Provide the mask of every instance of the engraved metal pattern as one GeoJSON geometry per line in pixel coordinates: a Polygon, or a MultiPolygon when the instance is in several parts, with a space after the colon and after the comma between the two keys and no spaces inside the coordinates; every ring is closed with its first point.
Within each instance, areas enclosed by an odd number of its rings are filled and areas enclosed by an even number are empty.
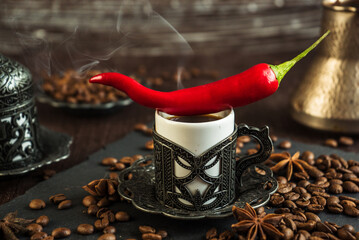
{"type": "Polygon", "coordinates": [[[60,133],[55,132],[44,127],[40,127],[38,131],[40,141],[39,148],[41,152],[41,158],[36,161],[29,161],[24,163],[23,161],[14,164],[11,169],[0,169],[0,176],[16,175],[25,173],[36,169],[46,165],[66,159],[70,154],[70,146],[72,142],[72,138],[66,134],[60,133]]]}
{"type": "Polygon", "coordinates": [[[156,191],[155,169],[154,156],[151,155],[143,159],[138,160],[130,167],[122,171],[119,175],[119,182],[118,191],[120,195],[126,199],[131,201],[134,206],[138,209],[149,213],[160,214],[173,218],[186,220],[191,219],[214,218],[221,218],[233,215],[232,214],[232,208],[234,205],[241,208],[245,206],[245,203],[250,203],[255,208],[265,205],[269,200],[271,195],[277,190],[278,186],[277,182],[273,176],[272,171],[266,166],[255,164],[246,169],[240,178],[240,184],[237,189],[235,198],[229,205],[220,207],[213,209],[201,211],[190,211],[190,210],[174,208],[163,204],[158,201],[156,197],[156,191]],[[256,171],[256,167],[265,172],[260,174],[256,171]],[[132,178],[128,180],[126,177],[130,173],[132,173],[132,178]],[[152,162],[143,167],[143,164],[148,163],[148,160],[152,162]]]}
{"type": "Polygon", "coordinates": [[[41,151],[39,150],[38,125],[34,100],[32,89],[32,82],[30,73],[25,67],[18,63],[9,59],[0,54],[0,170],[8,170],[23,167],[41,159],[41,151]]]}
{"type": "Polygon", "coordinates": [[[359,92],[357,91],[359,84],[359,30],[358,26],[359,14],[357,6],[347,7],[356,1],[340,1],[334,6],[333,1],[323,0],[323,15],[321,27],[322,32],[331,31],[329,35],[321,44],[313,60],[300,85],[292,99],[292,114],[294,119],[308,126],[320,129],[343,132],[359,132],[359,92]]]}
{"type": "Polygon", "coordinates": [[[177,208],[195,211],[202,211],[215,208],[219,206],[227,205],[233,200],[235,189],[235,184],[230,173],[233,165],[235,165],[235,148],[237,132],[237,126],[231,136],[230,136],[207,151],[197,157],[177,144],[157,134],[155,130],[153,132],[155,162],[157,170],[156,175],[157,196],[159,201],[166,205],[177,208]],[[198,191],[193,195],[186,186],[197,177],[209,185],[206,191],[202,194],[198,191]],[[173,171],[174,167],[174,161],[182,167],[190,171],[189,175],[185,177],[176,177],[173,171]],[[213,177],[204,172],[212,167],[220,161],[220,175],[213,177]],[[179,158],[184,159],[188,164],[187,166],[180,161],[179,158]],[[215,159],[212,163],[208,164],[214,157],[215,159]],[[184,200],[191,204],[184,204],[183,200],[184,200]],[[212,199],[211,203],[205,204],[212,199]]]}
{"type": "Polygon", "coordinates": [[[32,86],[32,82],[31,77],[29,70],[20,64],[0,54],[0,95],[1,99],[9,95],[13,95],[15,93],[20,92],[24,89],[26,89],[32,86]]]}

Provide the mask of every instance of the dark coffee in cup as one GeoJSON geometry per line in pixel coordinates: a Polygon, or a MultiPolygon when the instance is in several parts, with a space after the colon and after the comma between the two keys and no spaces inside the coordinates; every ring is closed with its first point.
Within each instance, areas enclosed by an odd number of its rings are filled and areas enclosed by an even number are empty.
{"type": "Polygon", "coordinates": [[[209,114],[205,114],[205,115],[185,116],[171,116],[166,119],[168,119],[172,121],[190,123],[194,123],[209,122],[218,120],[222,118],[222,117],[214,115],[209,114]]]}

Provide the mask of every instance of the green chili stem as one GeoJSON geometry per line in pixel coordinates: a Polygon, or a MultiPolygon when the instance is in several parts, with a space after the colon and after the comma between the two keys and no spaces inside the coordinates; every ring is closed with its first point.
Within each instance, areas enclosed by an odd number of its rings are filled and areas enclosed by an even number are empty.
{"type": "Polygon", "coordinates": [[[289,70],[299,61],[304,57],[318,45],[330,32],[329,29],[326,33],[321,36],[318,40],[305,50],[301,53],[291,60],[290,60],[278,65],[270,65],[271,68],[274,72],[278,81],[278,85],[279,85],[282,79],[289,70]]]}

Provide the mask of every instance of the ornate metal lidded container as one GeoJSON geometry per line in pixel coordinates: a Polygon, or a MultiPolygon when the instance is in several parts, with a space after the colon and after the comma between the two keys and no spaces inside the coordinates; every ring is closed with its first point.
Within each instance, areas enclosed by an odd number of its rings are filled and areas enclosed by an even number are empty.
{"type": "Polygon", "coordinates": [[[359,133],[359,28],[358,24],[359,20],[359,3],[355,0],[325,0],[322,2],[323,8],[323,15],[321,28],[322,32],[331,31],[330,35],[323,42],[319,47],[318,51],[292,100],[292,115],[294,119],[303,124],[314,128],[339,132],[354,133],[359,133]]]}
{"type": "Polygon", "coordinates": [[[20,64],[0,54],[0,170],[9,170],[19,168],[33,163],[41,158],[41,152],[39,149],[38,122],[36,116],[36,110],[34,100],[32,79],[29,70],[20,64]]]}

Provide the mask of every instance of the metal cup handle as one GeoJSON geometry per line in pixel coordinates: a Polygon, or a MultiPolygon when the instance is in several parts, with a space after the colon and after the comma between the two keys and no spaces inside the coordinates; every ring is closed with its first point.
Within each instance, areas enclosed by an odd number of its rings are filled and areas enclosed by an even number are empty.
{"type": "Polygon", "coordinates": [[[240,183],[240,178],[243,173],[250,165],[255,164],[261,163],[268,159],[272,152],[273,144],[271,139],[269,136],[269,128],[270,127],[266,126],[260,129],[259,128],[247,126],[246,124],[242,124],[238,126],[237,137],[245,135],[253,137],[260,144],[260,148],[257,153],[242,157],[240,157],[237,153],[236,158],[240,158],[236,164],[236,179],[237,183],[240,183]]]}

